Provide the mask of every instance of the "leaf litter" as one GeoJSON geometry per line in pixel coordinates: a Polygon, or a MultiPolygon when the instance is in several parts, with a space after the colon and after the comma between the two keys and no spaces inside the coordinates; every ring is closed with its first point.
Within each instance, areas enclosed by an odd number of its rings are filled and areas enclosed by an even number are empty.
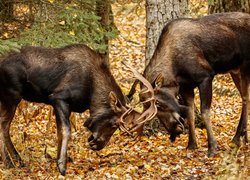
{"type": "MultiPolygon", "coordinates": [[[[213,82],[213,99],[211,111],[211,117],[214,133],[220,147],[219,155],[211,158],[207,158],[207,145],[206,130],[196,128],[196,134],[200,148],[192,151],[186,149],[188,138],[188,134],[182,134],[174,143],[170,143],[169,136],[166,131],[157,131],[145,135],[136,144],[133,138],[118,131],[112,137],[107,147],[100,151],[92,151],[89,147],[87,141],[89,133],[82,125],[88,116],[88,112],[83,114],[73,113],[72,118],[72,133],[68,150],[69,160],[67,168],[67,173],[65,177],[59,175],[56,165],[56,160],[57,144],[55,118],[52,108],[46,105],[33,103],[22,102],[19,106],[11,126],[11,137],[26,166],[22,168],[5,169],[1,160],[0,163],[0,179],[7,179],[99,179],[190,179],[247,179],[250,175],[250,154],[249,145],[238,148],[232,147],[230,141],[235,133],[239,118],[241,109],[241,99],[229,75],[218,75],[213,82]]],[[[111,41],[110,48],[110,64],[111,70],[123,91],[126,94],[134,80],[132,74],[123,66],[122,61],[136,68],[139,72],[143,72],[144,67],[145,41],[145,12],[143,7],[137,7],[137,14],[131,13],[126,14],[126,8],[129,10],[133,8],[134,4],[130,3],[121,7],[118,3],[114,9],[115,22],[120,32],[119,38],[111,41]],[[125,9],[120,12],[121,8],[125,9]]],[[[199,108],[199,98],[196,92],[195,102],[199,108]]],[[[250,126],[248,122],[248,133],[250,126]]]]}

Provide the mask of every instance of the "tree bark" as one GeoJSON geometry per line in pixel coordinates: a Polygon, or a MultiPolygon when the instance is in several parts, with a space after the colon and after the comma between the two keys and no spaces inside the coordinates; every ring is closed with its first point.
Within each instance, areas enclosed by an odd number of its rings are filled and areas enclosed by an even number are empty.
{"type": "Polygon", "coordinates": [[[250,0],[208,0],[208,12],[209,14],[223,12],[228,12],[237,11],[250,13],[250,0]]]}
{"type": "MultiPolygon", "coordinates": [[[[101,17],[100,24],[101,22],[102,27],[106,32],[110,31],[111,27],[114,26],[114,20],[111,5],[110,0],[97,0],[96,3],[96,10],[97,16],[101,17]]],[[[104,43],[106,44],[107,48],[105,53],[103,54],[102,55],[108,65],[109,63],[109,47],[108,49],[109,39],[106,37],[104,37],[104,43]]]]}
{"type": "Polygon", "coordinates": [[[146,65],[147,65],[151,58],[158,42],[159,37],[163,28],[169,20],[175,19],[186,15],[188,11],[188,0],[146,0],[146,31],[147,29],[146,36],[146,65]]]}
{"type": "Polygon", "coordinates": [[[3,22],[7,22],[13,19],[13,0],[0,0],[0,20],[3,22]]]}

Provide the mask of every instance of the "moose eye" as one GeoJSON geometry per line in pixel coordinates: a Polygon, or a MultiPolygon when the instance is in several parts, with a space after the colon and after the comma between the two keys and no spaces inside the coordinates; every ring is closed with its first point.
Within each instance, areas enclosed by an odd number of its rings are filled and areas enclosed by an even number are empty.
{"type": "Polygon", "coordinates": [[[161,102],[157,101],[156,102],[156,106],[159,111],[168,111],[169,109],[169,107],[165,104],[161,102]]]}
{"type": "Polygon", "coordinates": [[[112,125],[112,128],[118,128],[118,125],[116,123],[112,125]]]}
{"type": "Polygon", "coordinates": [[[160,110],[164,109],[162,107],[162,103],[161,103],[158,101],[156,101],[156,107],[160,110]]]}
{"type": "Polygon", "coordinates": [[[115,122],[108,122],[106,126],[109,127],[113,128],[117,128],[118,126],[119,125],[115,122]]]}

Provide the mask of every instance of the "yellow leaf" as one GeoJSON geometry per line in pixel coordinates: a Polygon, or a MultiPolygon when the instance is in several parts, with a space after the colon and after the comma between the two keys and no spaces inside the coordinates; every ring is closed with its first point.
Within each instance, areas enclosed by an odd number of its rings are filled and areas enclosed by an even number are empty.
{"type": "Polygon", "coordinates": [[[48,0],[52,5],[54,2],[54,0],[48,0]]]}
{"type": "Polygon", "coordinates": [[[46,153],[45,151],[47,157],[49,157],[53,159],[57,157],[57,148],[53,147],[47,147],[46,149],[46,153]]]}
{"type": "Polygon", "coordinates": [[[59,24],[61,25],[65,25],[65,21],[60,21],[59,24]]]}
{"type": "Polygon", "coordinates": [[[149,142],[149,140],[146,136],[142,136],[141,139],[142,140],[148,142],[149,142]]]}
{"type": "Polygon", "coordinates": [[[120,129],[117,129],[114,133],[114,135],[116,135],[120,134],[121,130],[120,132],[120,129]]]}
{"type": "Polygon", "coordinates": [[[147,170],[151,170],[152,169],[150,165],[149,164],[145,164],[144,166],[147,170]]]}
{"type": "Polygon", "coordinates": [[[73,30],[69,32],[69,35],[74,36],[75,36],[75,32],[73,30]]]}

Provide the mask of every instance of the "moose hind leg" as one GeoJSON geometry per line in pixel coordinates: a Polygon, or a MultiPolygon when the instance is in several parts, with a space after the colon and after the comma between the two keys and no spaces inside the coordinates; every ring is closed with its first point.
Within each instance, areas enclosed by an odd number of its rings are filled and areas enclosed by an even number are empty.
{"type": "Polygon", "coordinates": [[[247,129],[248,111],[249,92],[248,91],[249,83],[249,79],[246,74],[241,73],[241,74],[242,75],[230,73],[233,79],[235,84],[239,84],[240,85],[236,85],[241,95],[242,101],[242,110],[239,122],[236,133],[232,140],[236,145],[240,146],[240,138],[243,137],[243,142],[246,144],[248,141],[247,129]],[[239,77],[240,81],[237,81],[237,77],[236,79],[235,76],[239,77]]]}
{"type": "Polygon", "coordinates": [[[11,122],[14,116],[16,108],[16,105],[8,106],[1,104],[0,105],[0,134],[1,148],[1,152],[2,158],[6,167],[13,167],[15,166],[15,162],[18,162],[19,165],[23,166],[23,164],[21,158],[15,148],[11,140],[9,132],[11,122]]]}

